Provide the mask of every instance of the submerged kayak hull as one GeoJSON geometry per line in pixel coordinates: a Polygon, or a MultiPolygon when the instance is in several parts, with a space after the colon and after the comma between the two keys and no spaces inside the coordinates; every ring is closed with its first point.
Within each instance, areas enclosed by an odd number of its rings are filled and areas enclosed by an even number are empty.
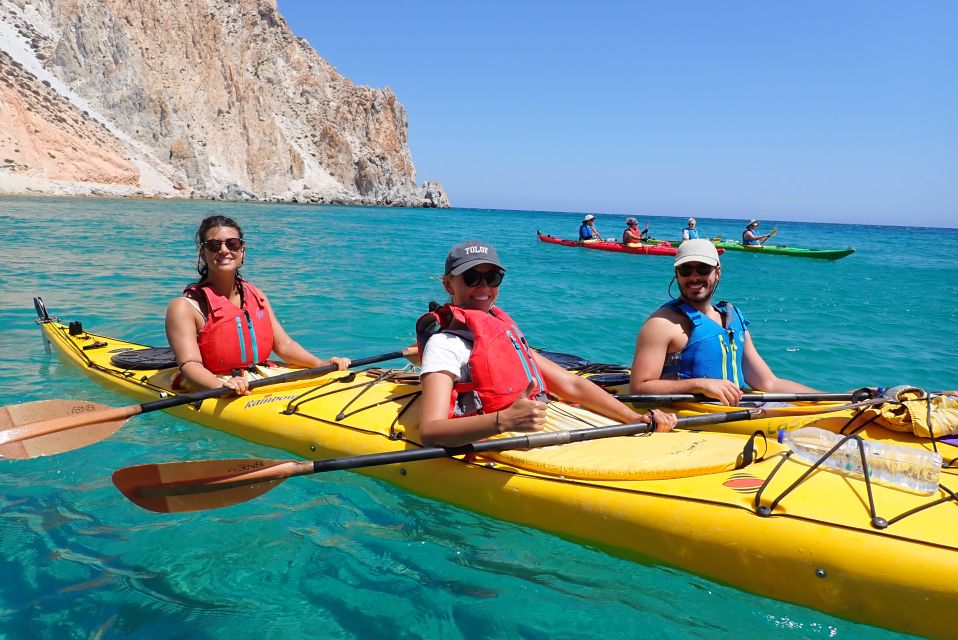
{"type": "MultiPolygon", "coordinates": [[[[740,450],[748,440],[745,436],[707,433],[675,433],[578,443],[524,452],[368,467],[359,471],[414,493],[603,548],[622,557],[671,565],[756,594],[804,605],[856,621],[928,636],[954,636],[948,613],[958,597],[958,542],[952,533],[958,528],[958,507],[952,501],[932,506],[881,529],[872,525],[864,483],[828,472],[816,471],[766,515],[760,515],[755,496],[764,483],[760,505],[767,505],[805,472],[807,467],[784,457],[780,446],[771,442],[767,458],[736,470],[734,455],[725,466],[696,468],[695,460],[713,450],[740,450]],[[569,477],[548,456],[572,453],[599,471],[645,449],[657,450],[674,439],[683,439],[682,459],[660,467],[656,476],[646,480],[569,477]]],[[[413,377],[369,371],[329,374],[323,377],[262,387],[242,398],[219,398],[171,410],[172,414],[250,441],[283,449],[307,459],[399,451],[418,447],[418,384],[413,377]]],[[[143,402],[174,393],[169,384],[174,370],[129,370],[111,363],[111,355],[143,346],[85,332],[71,336],[66,324],[43,322],[43,332],[64,360],[81,368],[96,381],[143,402]]],[[[873,485],[879,516],[892,517],[945,496],[923,497],[873,485]]],[[[943,483],[958,488],[955,476],[946,471],[943,483]]]]}

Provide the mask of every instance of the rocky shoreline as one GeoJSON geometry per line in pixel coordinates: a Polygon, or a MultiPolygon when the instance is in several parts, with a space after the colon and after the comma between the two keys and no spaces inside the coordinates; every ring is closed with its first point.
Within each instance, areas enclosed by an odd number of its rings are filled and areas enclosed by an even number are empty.
{"type": "Polygon", "coordinates": [[[168,5],[142,0],[5,0],[0,6],[0,156],[0,194],[165,198],[448,208],[450,201],[438,181],[418,184],[408,144],[408,116],[392,91],[357,85],[341,75],[305,41],[293,34],[272,0],[224,0],[168,5]]]}
{"type": "Polygon", "coordinates": [[[325,194],[301,193],[287,197],[260,195],[235,187],[219,193],[147,192],[142,189],[121,185],[107,185],[90,182],[63,182],[16,174],[0,167],[0,199],[4,196],[53,197],[88,197],[171,200],[201,200],[212,201],[305,204],[423,208],[448,208],[452,207],[441,184],[434,182],[427,182],[422,185],[420,199],[403,199],[359,197],[347,197],[325,194]]]}

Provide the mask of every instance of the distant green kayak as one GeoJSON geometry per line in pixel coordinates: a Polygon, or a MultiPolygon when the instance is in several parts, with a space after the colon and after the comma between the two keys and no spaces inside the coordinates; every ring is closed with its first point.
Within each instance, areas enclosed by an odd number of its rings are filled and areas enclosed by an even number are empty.
{"type": "MultiPolygon", "coordinates": [[[[854,253],[854,248],[840,249],[814,249],[777,245],[744,246],[739,241],[725,240],[717,237],[711,239],[717,248],[732,251],[740,251],[756,253],[783,255],[830,260],[837,260],[854,253]]],[[[649,239],[649,243],[662,245],[667,244],[673,247],[678,247],[682,241],[674,240],[649,239]]]]}
{"type": "Polygon", "coordinates": [[[854,253],[854,248],[838,249],[815,249],[777,245],[744,246],[739,242],[728,240],[713,240],[715,246],[730,251],[740,251],[769,254],[786,255],[798,257],[815,258],[829,260],[837,260],[854,253]]]}

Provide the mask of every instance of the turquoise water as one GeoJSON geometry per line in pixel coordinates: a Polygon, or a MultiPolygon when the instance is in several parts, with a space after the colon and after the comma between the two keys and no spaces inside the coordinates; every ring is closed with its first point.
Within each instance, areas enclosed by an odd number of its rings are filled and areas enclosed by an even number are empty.
{"type": "MultiPolygon", "coordinates": [[[[548,535],[406,494],[386,484],[346,472],[292,480],[255,501],[218,511],[166,516],[145,512],[124,500],[109,483],[112,470],[132,464],[238,456],[286,457],[277,452],[153,412],[136,418],[103,443],[55,457],[0,463],[0,637],[77,638],[294,637],[308,634],[333,638],[632,638],[890,638],[902,636],[737,591],[680,571],[630,562],[548,535]]],[[[471,236],[494,241],[509,270],[499,301],[521,324],[533,344],[608,362],[629,362],[639,324],[667,297],[671,260],[538,244],[534,230],[573,238],[580,214],[475,210],[419,210],[182,202],[4,198],[0,211],[0,404],[68,397],[124,406],[131,401],[106,391],[44,351],[30,300],[40,294],[52,314],[108,335],[164,345],[164,306],[194,277],[192,235],[201,217],[217,211],[239,219],[250,243],[244,274],[268,293],[287,330],[318,355],[364,356],[390,351],[413,342],[413,323],[430,299],[442,299],[439,278],[448,246],[471,236]]],[[[779,222],[778,242],[804,247],[856,247],[856,254],[836,262],[726,253],[720,295],[747,312],[757,346],[776,373],[828,390],[907,383],[934,389],[958,387],[953,325],[958,316],[958,230],[834,225],[779,222]]],[[[697,220],[706,235],[737,236],[744,221],[697,220]]],[[[676,237],[685,220],[649,217],[654,236],[676,237]]],[[[602,233],[618,235],[625,216],[598,216],[602,233]]]]}

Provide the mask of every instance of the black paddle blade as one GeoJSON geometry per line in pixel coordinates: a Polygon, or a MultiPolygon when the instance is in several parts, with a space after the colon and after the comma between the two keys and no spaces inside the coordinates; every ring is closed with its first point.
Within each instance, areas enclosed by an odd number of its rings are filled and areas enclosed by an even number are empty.
{"type": "Polygon", "coordinates": [[[26,459],[56,454],[81,448],[106,439],[127,422],[128,418],[105,422],[68,427],[51,432],[45,432],[41,425],[47,421],[94,415],[96,412],[112,410],[108,406],[81,400],[70,400],[54,399],[0,407],[0,458],[17,459],[26,459]]]}

